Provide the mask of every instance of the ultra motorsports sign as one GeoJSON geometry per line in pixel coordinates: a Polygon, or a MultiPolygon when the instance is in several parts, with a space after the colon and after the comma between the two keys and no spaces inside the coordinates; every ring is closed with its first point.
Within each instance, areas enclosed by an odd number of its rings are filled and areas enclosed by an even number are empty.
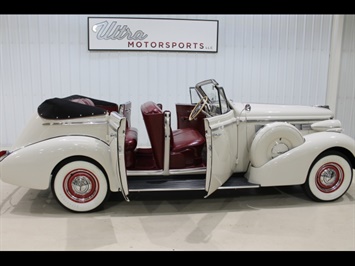
{"type": "Polygon", "coordinates": [[[89,50],[110,50],[133,51],[157,51],[188,52],[205,52],[216,53],[218,50],[218,21],[214,20],[198,20],[176,19],[154,19],[132,18],[116,18],[88,17],[89,50]]]}

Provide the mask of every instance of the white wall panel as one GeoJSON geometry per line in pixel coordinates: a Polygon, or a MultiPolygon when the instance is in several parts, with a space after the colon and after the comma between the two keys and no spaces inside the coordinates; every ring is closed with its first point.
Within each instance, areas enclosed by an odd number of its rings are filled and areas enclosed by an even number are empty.
{"type": "Polygon", "coordinates": [[[342,121],[345,133],[355,138],[355,70],[355,15],[346,15],[344,19],[344,27],[342,47],[340,70],[338,95],[337,100],[336,117],[342,121]]]}
{"type": "MultiPolygon", "coordinates": [[[[151,100],[163,103],[164,107],[171,110],[173,115],[172,123],[175,127],[175,102],[189,102],[188,87],[204,79],[214,78],[224,86],[229,97],[236,101],[296,104],[325,104],[332,19],[332,15],[142,15],[123,15],[122,17],[179,18],[219,20],[219,34],[218,53],[213,54],[172,52],[128,52],[88,51],[87,15],[0,15],[1,79],[1,131],[0,146],[10,146],[30,116],[44,99],[55,97],[63,97],[73,94],[81,94],[91,97],[114,101],[118,103],[131,100],[133,109],[132,115],[133,125],[139,129],[139,144],[148,145],[147,138],[139,107],[144,101],[151,100]]],[[[110,15],[115,18],[121,15],[110,15]]]]}

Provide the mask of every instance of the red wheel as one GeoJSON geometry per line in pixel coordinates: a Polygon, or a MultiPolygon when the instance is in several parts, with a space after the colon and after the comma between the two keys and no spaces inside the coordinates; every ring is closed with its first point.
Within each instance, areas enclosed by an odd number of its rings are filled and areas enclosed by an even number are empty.
{"type": "Polygon", "coordinates": [[[52,185],[52,189],[55,196],[62,206],[70,210],[76,212],[86,212],[94,210],[100,207],[104,202],[108,195],[108,183],[105,175],[99,167],[92,163],[85,161],[72,161],[61,167],[55,175],[52,185]]]}
{"type": "Polygon", "coordinates": [[[344,180],[344,171],[342,167],[337,163],[333,162],[328,162],[330,163],[326,163],[319,168],[316,174],[315,179],[316,186],[318,190],[323,192],[324,193],[331,193],[337,190],[342,184],[344,180]]]}
{"type": "Polygon", "coordinates": [[[316,201],[333,201],[339,198],[345,194],[349,188],[351,184],[353,176],[353,170],[349,161],[342,153],[337,152],[333,151],[334,152],[327,152],[318,157],[314,163],[313,163],[309,172],[307,180],[303,186],[307,195],[312,199],[316,201]]]}
{"type": "Polygon", "coordinates": [[[100,185],[96,176],[91,172],[86,169],[73,169],[73,171],[69,172],[65,177],[63,181],[63,191],[68,199],[69,197],[73,201],[79,203],[86,203],[92,200],[97,196],[99,189],[100,185]]]}

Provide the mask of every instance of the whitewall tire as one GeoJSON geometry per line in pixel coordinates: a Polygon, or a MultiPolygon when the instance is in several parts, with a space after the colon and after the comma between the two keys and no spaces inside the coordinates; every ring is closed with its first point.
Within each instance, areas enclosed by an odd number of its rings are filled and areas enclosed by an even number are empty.
{"type": "Polygon", "coordinates": [[[70,161],[61,166],[59,170],[55,172],[52,181],[52,190],[56,198],[62,206],[74,212],[87,212],[95,210],[101,207],[107,198],[109,193],[109,188],[107,179],[103,171],[95,163],[84,160],[73,160],[75,161],[70,161]]]}
{"type": "Polygon", "coordinates": [[[322,201],[327,202],[337,200],[345,194],[351,185],[353,176],[353,170],[349,161],[346,156],[339,152],[335,151],[326,151],[317,158],[312,164],[306,181],[303,187],[307,195],[314,201],[322,201]]]}

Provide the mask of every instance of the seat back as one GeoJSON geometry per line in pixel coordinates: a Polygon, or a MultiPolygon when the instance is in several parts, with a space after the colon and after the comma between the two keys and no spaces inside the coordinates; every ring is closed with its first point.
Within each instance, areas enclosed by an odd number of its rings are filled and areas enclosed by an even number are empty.
{"type": "Polygon", "coordinates": [[[155,102],[149,101],[141,105],[141,110],[148,135],[151,145],[155,162],[156,162],[156,166],[160,169],[162,169],[164,165],[164,141],[165,137],[164,130],[164,113],[160,107],[155,102]]]}

